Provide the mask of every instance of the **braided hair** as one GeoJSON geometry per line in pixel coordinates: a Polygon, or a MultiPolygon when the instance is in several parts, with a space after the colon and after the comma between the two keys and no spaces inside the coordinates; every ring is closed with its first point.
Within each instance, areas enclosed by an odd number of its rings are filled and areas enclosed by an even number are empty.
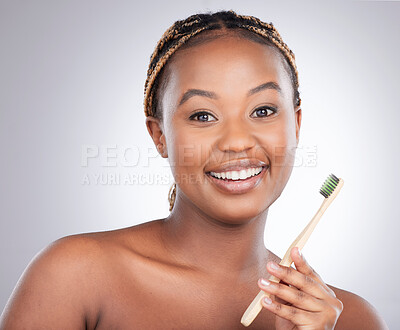
{"type": "MultiPolygon", "coordinates": [[[[282,56],[290,77],[293,89],[293,104],[300,107],[301,101],[299,91],[298,73],[295,61],[295,55],[283,41],[280,35],[272,23],[266,23],[255,17],[251,16],[240,15],[231,10],[225,11],[202,13],[192,15],[185,19],[176,21],[171,27],[167,29],[157,44],[150,58],[150,63],[147,72],[147,77],[144,88],[144,108],[145,116],[152,116],[162,120],[162,106],[160,100],[164,89],[168,80],[168,73],[165,68],[167,63],[178,49],[182,49],[194,46],[218,36],[217,32],[225,33],[232,30],[241,37],[276,48],[282,56]],[[213,30],[214,35],[210,34],[213,30]]],[[[171,211],[174,205],[176,194],[176,183],[174,183],[169,190],[168,197],[171,211]]]]}

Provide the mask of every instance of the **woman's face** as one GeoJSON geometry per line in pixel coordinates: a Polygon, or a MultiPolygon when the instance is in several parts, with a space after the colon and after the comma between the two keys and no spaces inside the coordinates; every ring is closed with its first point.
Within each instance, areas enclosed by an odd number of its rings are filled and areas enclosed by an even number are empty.
{"type": "Polygon", "coordinates": [[[169,78],[161,99],[163,107],[163,122],[159,125],[162,134],[155,143],[164,145],[164,156],[168,157],[178,190],[179,203],[187,203],[215,219],[230,224],[243,223],[261,214],[279,197],[289,178],[293,165],[301,119],[301,110],[293,107],[293,90],[288,73],[275,49],[251,41],[230,36],[226,36],[186,49],[179,50],[168,64],[169,78]]]}

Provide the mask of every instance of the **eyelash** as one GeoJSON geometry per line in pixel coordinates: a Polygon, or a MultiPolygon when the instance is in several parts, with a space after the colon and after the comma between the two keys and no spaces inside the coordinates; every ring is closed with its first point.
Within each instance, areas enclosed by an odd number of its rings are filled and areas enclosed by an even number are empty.
{"type": "Polygon", "coordinates": [[[273,114],[271,114],[264,116],[260,117],[263,118],[268,117],[278,112],[279,111],[275,108],[267,106],[263,106],[263,107],[258,108],[253,111],[254,114],[257,111],[262,110],[266,110],[268,113],[268,110],[273,112],[271,113],[273,114]]]}
{"type": "MultiPolygon", "coordinates": [[[[195,119],[194,118],[198,116],[203,115],[211,116],[215,118],[214,116],[207,112],[203,111],[199,112],[197,112],[193,114],[189,117],[190,120],[194,120],[195,119]]],[[[201,121],[202,122],[209,122],[207,121],[201,121]]],[[[200,121],[200,120],[195,120],[196,121],[200,121]]]]}
{"type": "MultiPolygon", "coordinates": [[[[261,107],[254,110],[253,113],[260,110],[272,111],[272,114],[266,115],[267,116],[255,117],[256,118],[263,118],[271,116],[273,114],[277,113],[277,109],[276,109],[272,107],[264,106],[265,107],[261,107]]],[[[198,117],[196,116],[205,115],[215,117],[209,113],[204,111],[200,111],[193,114],[188,118],[191,120],[193,120],[203,122],[211,122],[209,121],[205,121],[195,120],[194,118],[198,117]]]]}

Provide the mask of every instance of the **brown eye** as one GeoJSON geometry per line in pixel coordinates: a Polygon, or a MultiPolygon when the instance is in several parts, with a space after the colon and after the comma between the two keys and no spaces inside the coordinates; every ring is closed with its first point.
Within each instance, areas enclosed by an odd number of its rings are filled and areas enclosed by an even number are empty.
{"type": "Polygon", "coordinates": [[[206,112],[197,112],[189,117],[190,120],[194,120],[202,122],[206,122],[215,121],[215,117],[210,114],[206,112]],[[214,118],[214,120],[211,119],[214,118]]]}
{"type": "Polygon", "coordinates": [[[264,107],[256,109],[252,114],[252,118],[254,113],[256,115],[253,117],[267,117],[277,112],[277,110],[273,108],[269,107],[264,107]]]}

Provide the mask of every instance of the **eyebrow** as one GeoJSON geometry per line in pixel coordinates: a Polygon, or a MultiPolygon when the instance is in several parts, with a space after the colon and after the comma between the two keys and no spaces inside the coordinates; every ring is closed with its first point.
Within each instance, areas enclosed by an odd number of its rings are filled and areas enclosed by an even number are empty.
{"type": "MultiPolygon", "coordinates": [[[[217,99],[219,98],[216,93],[209,91],[198,89],[189,89],[182,96],[178,106],[180,106],[190,98],[194,96],[201,96],[206,97],[212,99],[217,99]]],[[[275,90],[279,92],[280,93],[282,92],[280,87],[277,83],[273,82],[267,82],[249,90],[247,94],[247,98],[261,91],[269,89],[275,90]]]]}

